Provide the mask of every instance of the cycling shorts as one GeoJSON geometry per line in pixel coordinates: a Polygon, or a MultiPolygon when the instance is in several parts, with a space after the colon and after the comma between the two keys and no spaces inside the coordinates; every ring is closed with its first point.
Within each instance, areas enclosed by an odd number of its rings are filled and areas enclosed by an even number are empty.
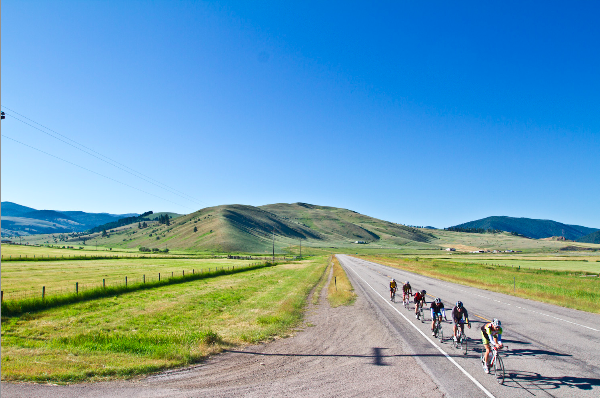
{"type": "Polygon", "coordinates": [[[416,297],[414,299],[414,303],[417,304],[419,302],[423,301],[423,299],[420,299],[416,297]]]}
{"type": "Polygon", "coordinates": [[[433,318],[435,319],[442,316],[441,310],[440,312],[434,312],[433,314],[433,318]]]}
{"type": "Polygon", "coordinates": [[[454,324],[464,324],[466,323],[465,319],[463,319],[457,320],[455,319],[453,320],[454,324]]]}
{"type": "Polygon", "coordinates": [[[490,343],[490,339],[488,334],[482,331],[481,333],[482,335],[482,341],[483,345],[489,345],[490,343]]]}

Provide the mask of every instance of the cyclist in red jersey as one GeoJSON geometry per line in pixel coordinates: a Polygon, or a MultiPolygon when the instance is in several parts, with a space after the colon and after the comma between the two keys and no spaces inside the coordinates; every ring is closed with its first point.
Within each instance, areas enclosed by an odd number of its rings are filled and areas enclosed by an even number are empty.
{"type": "Polygon", "coordinates": [[[421,290],[423,291],[417,292],[414,294],[415,312],[415,316],[418,317],[419,306],[423,307],[423,306],[427,304],[425,298],[426,294],[426,290],[421,290]]]}

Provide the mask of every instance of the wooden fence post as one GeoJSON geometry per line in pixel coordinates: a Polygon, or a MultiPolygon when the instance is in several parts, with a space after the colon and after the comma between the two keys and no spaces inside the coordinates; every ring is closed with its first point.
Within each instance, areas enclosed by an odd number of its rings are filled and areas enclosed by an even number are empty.
{"type": "Polygon", "coordinates": [[[42,291],[42,299],[45,299],[45,286],[43,286],[42,291]]]}
{"type": "Polygon", "coordinates": [[[143,282],[145,285],[145,273],[143,276],[143,282]]]}
{"type": "Polygon", "coordinates": [[[182,271],[182,275],[184,278],[185,274],[185,272],[183,269],[182,271]]]}
{"type": "Polygon", "coordinates": [[[76,282],[76,294],[78,294],[78,282],[76,282]]]}
{"type": "Polygon", "coordinates": [[[158,277],[158,281],[162,280],[161,279],[161,276],[159,272],[158,277]]]}
{"type": "Polygon", "coordinates": [[[0,301],[4,302],[3,301],[3,292],[4,294],[3,289],[0,294],[1,298],[0,296],[0,301]]]}
{"type": "Polygon", "coordinates": [[[127,288],[127,275],[125,278],[125,285],[127,288]]]}
{"type": "Polygon", "coordinates": [[[103,279],[103,289],[105,289],[105,279],[103,279]]]}

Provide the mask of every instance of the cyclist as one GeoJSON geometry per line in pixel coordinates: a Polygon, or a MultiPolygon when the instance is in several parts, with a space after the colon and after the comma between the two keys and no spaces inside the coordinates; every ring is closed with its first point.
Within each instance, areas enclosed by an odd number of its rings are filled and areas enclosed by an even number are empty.
{"type": "Polygon", "coordinates": [[[441,318],[442,314],[447,321],[444,305],[439,297],[432,302],[430,306],[432,321],[431,330],[433,335],[435,336],[434,328],[435,326],[436,319],[441,318]]]}
{"type": "Polygon", "coordinates": [[[414,297],[415,309],[415,315],[418,320],[418,314],[420,306],[422,308],[425,304],[426,306],[426,298],[425,300],[426,294],[426,290],[422,290],[422,291],[415,293],[414,297]]]}
{"type": "Polygon", "coordinates": [[[412,288],[409,282],[407,280],[403,286],[403,301],[406,300],[408,301],[412,295],[412,288]]]}
{"type": "Polygon", "coordinates": [[[485,373],[489,373],[489,358],[491,350],[490,345],[490,341],[493,339],[495,343],[494,345],[500,350],[503,346],[501,339],[502,332],[501,321],[495,318],[494,317],[493,321],[485,324],[481,327],[482,335],[482,341],[486,349],[484,356],[484,361],[483,365],[485,373]]]}
{"type": "Polygon", "coordinates": [[[459,325],[462,333],[464,337],[464,324],[466,323],[470,329],[471,327],[468,317],[468,312],[466,308],[464,308],[462,301],[458,301],[454,307],[452,311],[453,327],[454,339],[455,343],[457,339],[457,326],[459,325]]]}
{"type": "Polygon", "coordinates": [[[397,286],[397,284],[394,278],[390,281],[389,287],[390,285],[390,300],[393,301],[393,297],[394,298],[397,286]]]}

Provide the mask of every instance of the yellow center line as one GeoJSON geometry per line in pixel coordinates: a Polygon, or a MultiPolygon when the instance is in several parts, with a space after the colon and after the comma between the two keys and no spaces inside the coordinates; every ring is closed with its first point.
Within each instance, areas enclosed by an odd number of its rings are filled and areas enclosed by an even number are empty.
{"type": "Polygon", "coordinates": [[[480,316],[476,314],[472,314],[475,316],[486,321],[491,322],[492,322],[492,321],[484,317],[480,316]]]}

